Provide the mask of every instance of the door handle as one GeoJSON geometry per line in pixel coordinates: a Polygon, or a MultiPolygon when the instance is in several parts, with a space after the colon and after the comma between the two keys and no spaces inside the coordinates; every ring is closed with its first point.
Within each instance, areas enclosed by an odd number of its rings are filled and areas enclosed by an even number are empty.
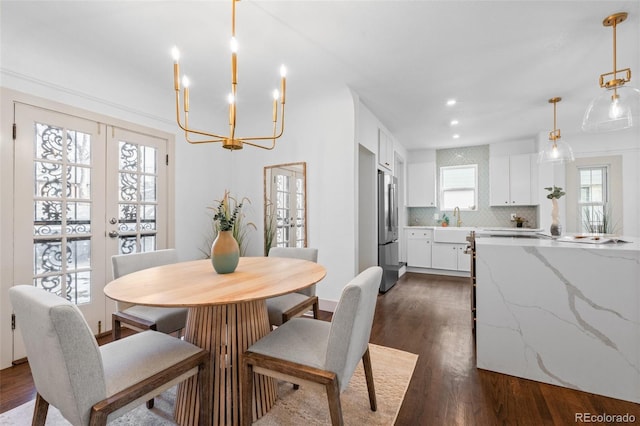
{"type": "Polygon", "coordinates": [[[111,230],[113,231],[109,231],[108,236],[112,238],[116,238],[119,237],[119,232],[115,230],[111,230]]]}

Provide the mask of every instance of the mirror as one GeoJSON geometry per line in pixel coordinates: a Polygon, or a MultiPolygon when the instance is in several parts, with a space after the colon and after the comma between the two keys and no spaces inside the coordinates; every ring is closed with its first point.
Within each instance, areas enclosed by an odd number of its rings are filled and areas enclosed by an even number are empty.
{"type": "Polygon", "coordinates": [[[266,256],[271,247],[307,247],[307,225],[306,180],[306,162],[299,162],[264,167],[264,252],[266,256]]]}

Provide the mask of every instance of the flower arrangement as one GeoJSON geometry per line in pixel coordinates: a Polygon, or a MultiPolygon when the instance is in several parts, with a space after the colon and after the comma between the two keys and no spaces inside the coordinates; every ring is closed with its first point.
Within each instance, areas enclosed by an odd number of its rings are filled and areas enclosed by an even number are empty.
{"type": "Polygon", "coordinates": [[[558,199],[567,194],[563,191],[561,187],[558,187],[554,185],[553,187],[545,187],[544,189],[551,192],[550,193],[546,195],[548,199],[558,199]]]}

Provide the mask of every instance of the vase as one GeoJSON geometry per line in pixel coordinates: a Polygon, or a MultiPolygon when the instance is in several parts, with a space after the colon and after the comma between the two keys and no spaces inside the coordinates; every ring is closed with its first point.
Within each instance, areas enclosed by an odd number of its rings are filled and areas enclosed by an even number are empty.
{"type": "Polygon", "coordinates": [[[211,260],[213,267],[217,273],[222,274],[231,273],[235,271],[239,261],[239,247],[237,242],[233,235],[233,231],[220,231],[212,245],[211,254],[211,260]]]}
{"type": "Polygon", "coordinates": [[[559,222],[559,218],[558,207],[557,199],[553,198],[552,200],[552,212],[551,210],[552,221],[550,231],[551,236],[556,237],[560,237],[562,230],[562,228],[559,222]]]}

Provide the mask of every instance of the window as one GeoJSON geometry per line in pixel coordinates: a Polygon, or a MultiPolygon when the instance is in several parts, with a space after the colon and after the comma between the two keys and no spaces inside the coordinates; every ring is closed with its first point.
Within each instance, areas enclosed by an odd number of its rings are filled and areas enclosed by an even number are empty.
{"type": "Polygon", "coordinates": [[[578,168],[579,188],[578,209],[581,232],[600,233],[604,233],[609,232],[611,224],[608,208],[608,166],[597,166],[595,167],[586,167],[578,168]]]}
{"type": "Polygon", "coordinates": [[[477,210],[478,191],[477,164],[470,165],[440,167],[440,184],[439,201],[442,210],[452,210],[457,206],[462,210],[477,210]]]}

